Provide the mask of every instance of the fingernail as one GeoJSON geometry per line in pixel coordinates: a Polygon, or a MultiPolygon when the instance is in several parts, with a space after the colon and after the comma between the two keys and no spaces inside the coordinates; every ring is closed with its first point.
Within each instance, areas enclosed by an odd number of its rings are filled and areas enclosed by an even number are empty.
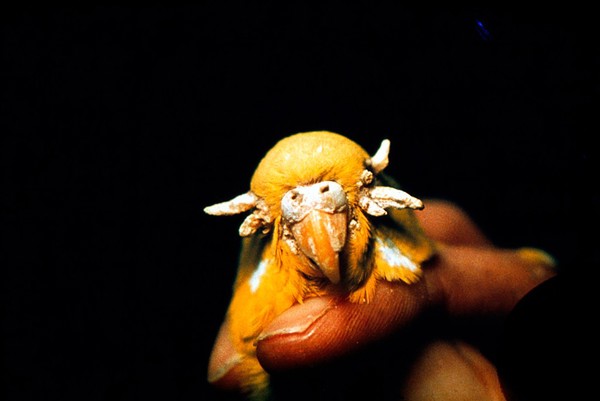
{"type": "MultiPolygon", "coordinates": [[[[215,365],[211,365],[208,370],[208,375],[207,379],[209,383],[213,383],[218,381],[224,377],[236,366],[241,363],[242,359],[242,355],[237,354],[227,360],[223,361],[218,361],[215,365]]],[[[211,362],[216,359],[211,358],[211,362]]]]}
{"type": "Polygon", "coordinates": [[[524,247],[517,250],[517,253],[522,260],[528,262],[528,269],[531,275],[536,279],[544,279],[556,273],[558,266],[556,259],[548,253],[538,248],[524,247]]]}
{"type": "MultiPolygon", "coordinates": [[[[235,367],[241,363],[243,358],[241,354],[236,351],[234,346],[230,339],[229,332],[229,322],[227,319],[222,325],[217,336],[217,338],[211,354],[209,360],[207,379],[209,383],[214,383],[222,379],[235,367]]],[[[223,384],[227,388],[230,384],[226,379],[223,384]]],[[[230,385],[235,386],[235,383],[230,385]]]]}
{"type": "Polygon", "coordinates": [[[537,248],[529,247],[524,247],[517,250],[520,257],[530,262],[542,264],[550,268],[556,268],[557,262],[555,258],[547,252],[537,248]]]}
{"type": "Polygon", "coordinates": [[[322,318],[330,310],[336,307],[337,302],[334,298],[328,297],[317,297],[306,300],[303,304],[294,306],[280,315],[258,336],[257,341],[262,341],[271,337],[281,335],[303,333],[307,331],[314,323],[322,318]]]}

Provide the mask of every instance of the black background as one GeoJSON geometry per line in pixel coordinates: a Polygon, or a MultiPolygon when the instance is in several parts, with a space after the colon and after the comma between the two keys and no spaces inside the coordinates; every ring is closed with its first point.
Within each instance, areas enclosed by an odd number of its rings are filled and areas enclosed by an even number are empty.
{"type": "Polygon", "coordinates": [[[590,118],[598,90],[598,55],[590,9],[546,7],[534,10],[506,7],[420,9],[371,3],[307,5],[233,4],[215,1],[180,5],[45,7],[13,8],[2,13],[1,117],[2,283],[3,379],[8,400],[207,399],[218,396],[205,383],[207,359],[228,301],[236,267],[241,216],[217,218],[203,215],[202,207],[248,191],[251,174],[264,153],[281,137],[301,131],[329,130],[348,135],[372,154],[385,137],[392,141],[389,171],[415,197],[448,199],[462,206],[499,247],[537,246],[553,254],[568,273],[585,274],[597,261],[594,235],[587,230],[595,224],[598,209],[596,127],[590,118]]]}

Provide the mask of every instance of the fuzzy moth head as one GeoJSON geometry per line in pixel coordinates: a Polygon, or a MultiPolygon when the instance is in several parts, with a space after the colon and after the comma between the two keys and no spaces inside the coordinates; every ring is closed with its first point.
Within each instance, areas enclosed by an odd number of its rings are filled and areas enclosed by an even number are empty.
{"type": "Polygon", "coordinates": [[[268,233],[279,215],[281,227],[278,232],[294,254],[301,254],[312,261],[316,269],[332,283],[338,283],[340,279],[339,255],[345,247],[352,232],[359,226],[354,214],[361,210],[368,215],[377,217],[387,214],[386,209],[423,209],[423,203],[418,199],[396,188],[378,185],[375,177],[387,167],[389,160],[390,141],[385,139],[375,154],[370,157],[357,145],[345,138],[333,133],[316,132],[300,134],[291,137],[291,142],[283,141],[268,153],[255,173],[250,190],[228,201],[205,207],[204,212],[213,215],[233,215],[250,212],[239,228],[239,236],[246,237],[258,232],[268,233]],[[338,167],[342,173],[324,178],[322,171],[330,171],[332,166],[338,167]],[[303,163],[300,169],[298,160],[311,160],[315,165],[303,163]],[[351,156],[337,148],[343,147],[348,151],[356,152],[351,156]],[[347,175],[359,177],[358,181],[348,181],[347,175]],[[324,151],[326,141],[334,141],[327,146],[328,152],[324,151]],[[349,165],[355,166],[350,170],[343,170],[349,165]],[[277,166],[277,173],[272,169],[277,166]]]}
{"type": "Polygon", "coordinates": [[[237,196],[230,200],[212,205],[204,208],[205,213],[218,216],[229,215],[234,215],[246,212],[253,209],[252,213],[247,216],[239,228],[239,232],[240,236],[245,237],[253,234],[261,228],[263,233],[267,233],[270,229],[271,224],[273,220],[272,216],[263,200],[251,191],[237,196]]]}

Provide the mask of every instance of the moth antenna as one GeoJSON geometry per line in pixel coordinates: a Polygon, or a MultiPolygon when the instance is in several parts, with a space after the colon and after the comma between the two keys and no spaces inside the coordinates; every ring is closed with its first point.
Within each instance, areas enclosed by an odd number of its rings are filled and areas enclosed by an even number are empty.
{"type": "Polygon", "coordinates": [[[239,229],[239,235],[243,237],[249,236],[255,233],[257,230],[262,229],[262,233],[267,234],[270,230],[273,219],[268,207],[262,198],[258,198],[255,205],[255,208],[252,213],[245,218],[239,229]]]}
{"type": "Polygon", "coordinates": [[[223,216],[234,215],[248,211],[256,206],[260,198],[252,192],[250,190],[249,192],[239,195],[230,200],[205,207],[204,212],[211,215],[223,216]]]}
{"type": "Polygon", "coordinates": [[[383,186],[376,186],[365,190],[359,199],[359,206],[368,214],[375,216],[381,216],[388,213],[384,210],[390,207],[398,209],[410,208],[411,209],[423,209],[424,206],[421,200],[412,196],[405,192],[395,188],[383,186]]]}
{"type": "Polygon", "coordinates": [[[389,162],[390,140],[384,139],[376,153],[367,161],[367,165],[370,166],[374,173],[377,174],[382,171],[386,168],[389,162]]]}

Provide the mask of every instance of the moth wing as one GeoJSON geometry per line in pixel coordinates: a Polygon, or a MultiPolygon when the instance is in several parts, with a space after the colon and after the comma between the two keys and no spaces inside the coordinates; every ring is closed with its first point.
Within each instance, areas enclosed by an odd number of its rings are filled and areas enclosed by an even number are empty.
{"type": "Polygon", "coordinates": [[[428,242],[420,241],[416,241],[412,235],[401,230],[397,230],[388,226],[378,226],[373,236],[373,242],[372,255],[374,266],[373,273],[374,279],[383,279],[387,281],[402,281],[409,284],[418,281],[422,273],[421,264],[430,257],[431,249],[425,245],[428,242]]]}
{"type": "Polygon", "coordinates": [[[263,235],[254,235],[242,238],[241,250],[239,258],[237,275],[234,284],[234,291],[238,288],[240,284],[248,280],[256,270],[264,256],[264,251],[268,244],[268,238],[263,235]]]}
{"type": "Polygon", "coordinates": [[[420,264],[432,258],[436,253],[436,246],[434,241],[427,236],[415,215],[420,212],[409,209],[392,209],[387,211],[389,219],[385,219],[381,225],[390,240],[394,242],[401,252],[415,262],[420,264]]]}
{"type": "Polygon", "coordinates": [[[268,391],[269,385],[269,376],[261,367],[256,357],[256,339],[266,326],[279,314],[290,307],[295,300],[290,291],[288,272],[281,268],[272,250],[270,236],[255,235],[243,239],[238,272],[233,289],[233,295],[227,313],[229,333],[232,344],[238,354],[240,370],[244,372],[240,380],[243,389],[250,394],[253,399],[262,399],[268,391]]]}
{"type": "MultiPolygon", "coordinates": [[[[436,254],[435,244],[426,234],[418,221],[416,214],[420,212],[410,209],[398,209],[388,208],[386,216],[376,221],[377,228],[381,228],[380,239],[385,243],[389,244],[393,243],[400,253],[407,257],[414,262],[420,264],[432,258],[436,254]]],[[[382,173],[377,177],[384,185],[388,185],[395,188],[400,188],[396,180],[388,174],[382,173]]]]}
{"type": "Polygon", "coordinates": [[[377,281],[382,279],[388,281],[401,281],[407,283],[414,283],[422,276],[422,264],[433,257],[436,252],[435,243],[428,238],[420,226],[413,210],[407,209],[398,210],[389,208],[387,215],[377,218],[373,222],[368,256],[364,263],[372,267],[372,273],[363,286],[350,294],[349,301],[357,303],[367,303],[372,299],[377,281]]]}
{"type": "MultiPolygon", "coordinates": [[[[373,241],[373,251],[375,267],[373,275],[377,278],[382,278],[388,281],[395,281],[399,280],[409,283],[417,281],[421,275],[421,264],[435,256],[436,251],[434,242],[425,234],[416,217],[417,211],[410,209],[397,209],[389,208],[385,217],[377,220],[373,241]]],[[[399,188],[397,182],[390,176],[386,174],[380,174],[379,179],[386,185],[399,188]]]]}

